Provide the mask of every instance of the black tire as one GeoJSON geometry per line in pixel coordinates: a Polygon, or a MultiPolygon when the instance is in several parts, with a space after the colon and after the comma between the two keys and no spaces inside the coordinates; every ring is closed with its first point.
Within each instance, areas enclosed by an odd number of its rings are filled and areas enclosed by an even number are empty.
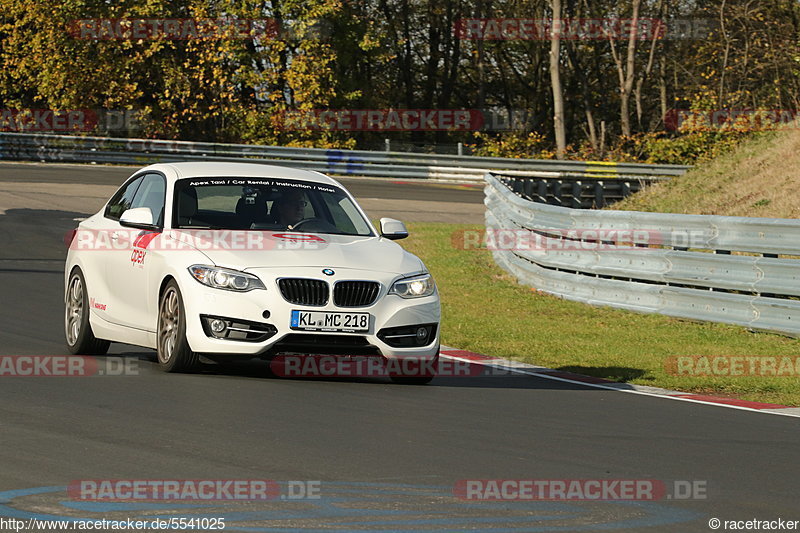
{"type": "Polygon", "coordinates": [[[199,366],[199,355],[191,350],[186,339],[186,314],[179,287],[175,281],[171,280],[166,286],[159,300],[159,311],[157,326],[157,358],[159,367],[166,372],[192,372],[199,366]]]}
{"type": "Polygon", "coordinates": [[[410,385],[425,385],[431,382],[436,376],[436,369],[438,368],[439,356],[437,350],[437,354],[430,366],[432,371],[428,372],[418,371],[413,376],[390,374],[390,378],[395,384],[410,385]]]}
{"type": "Polygon", "coordinates": [[[80,269],[75,267],[70,275],[65,296],[65,315],[64,319],[65,333],[65,339],[69,352],[75,355],[101,355],[106,354],[110,346],[110,341],[95,338],[89,320],[90,311],[88,293],[85,280],[80,269]]]}

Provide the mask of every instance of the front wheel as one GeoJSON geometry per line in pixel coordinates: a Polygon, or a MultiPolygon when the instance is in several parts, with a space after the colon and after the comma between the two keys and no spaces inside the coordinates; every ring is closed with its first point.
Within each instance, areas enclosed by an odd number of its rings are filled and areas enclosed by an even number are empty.
{"type": "Polygon", "coordinates": [[[80,269],[75,268],[69,279],[65,302],[65,338],[70,353],[77,355],[104,355],[110,347],[110,341],[98,339],[94,336],[89,320],[89,303],[85,280],[80,269]]]}
{"type": "Polygon", "coordinates": [[[177,283],[173,280],[168,283],[160,299],[157,332],[157,355],[159,367],[166,372],[190,372],[197,367],[199,358],[197,354],[191,350],[186,339],[186,315],[181,295],[177,283]]]}

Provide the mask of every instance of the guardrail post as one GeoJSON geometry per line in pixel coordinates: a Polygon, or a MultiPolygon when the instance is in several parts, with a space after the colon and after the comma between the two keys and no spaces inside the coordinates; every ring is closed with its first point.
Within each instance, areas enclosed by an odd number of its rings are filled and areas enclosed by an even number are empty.
{"type": "Polygon", "coordinates": [[[545,179],[541,179],[536,182],[537,189],[535,201],[542,203],[547,203],[548,186],[548,181],[545,179]]]}
{"type": "Polygon", "coordinates": [[[457,146],[457,152],[458,156],[462,156],[464,155],[463,150],[463,143],[461,142],[459,142],[457,146]]]}
{"type": "Polygon", "coordinates": [[[523,184],[523,192],[525,199],[529,200],[533,200],[533,182],[529,179],[524,179],[523,184]]]}
{"type": "Polygon", "coordinates": [[[599,209],[605,207],[604,188],[603,181],[597,181],[594,185],[594,207],[599,209]]]}
{"type": "Polygon", "coordinates": [[[579,181],[575,181],[572,186],[572,203],[574,208],[578,209],[582,209],[582,183],[579,181]]]}
{"type": "Polygon", "coordinates": [[[385,139],[385,151],[387,152],[391,152],[391,143],[390,139],[386,138],[385,139]]]}
{"type": "Polygon", "coordinates": [[[554,197],[554,201],[556,205],[563,205],[562,198],[562,190],[561,192],[562,184],[562,180],[555,180],[552,185],[552,192],[554,197]]]}
{"type": "Polygon", "coordinates": [[[631,187],[630,182],[627,181],[623,181],[621,185],[621,197],[624,198],[630,195],[631,193],[631,187]]]}

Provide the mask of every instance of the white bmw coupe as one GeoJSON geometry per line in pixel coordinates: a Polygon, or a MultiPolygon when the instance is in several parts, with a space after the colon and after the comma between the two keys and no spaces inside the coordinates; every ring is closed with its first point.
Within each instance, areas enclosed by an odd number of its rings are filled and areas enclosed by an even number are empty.
{"type": "MultiPolygon", "coordinates": [[[[171,372],[194,370],[201,355],[213,360],[260,357],[270,359],[282,354],[306,354],[351,357],[365,356],[417,362],[429,368],[438,361],[440,306],[436,285],[421,260],[392,241],[408,236],[404,223],[384,217],[377,230],[351,195],[337,181],[320,173],[258,164],[234,163],[172,163],[147,166],[131,176],[99,212],[81,222],[65,239],[69,248],[65,268],[65,336],[70,351],[75,354],[103,354],[113,341],[155,349],[161,369],[171,372]]],[[[426,383],[434,376],[429,373],[391,376],[397,382],[426,383]]]]}

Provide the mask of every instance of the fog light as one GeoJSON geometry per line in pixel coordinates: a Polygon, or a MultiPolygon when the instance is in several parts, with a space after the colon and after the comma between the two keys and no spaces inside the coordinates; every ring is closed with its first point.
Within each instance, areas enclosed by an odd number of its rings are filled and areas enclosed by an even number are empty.
{"type": "Polygon", "coordinates": [[[210,325],[211,329],[215,334],[219,334],[223,332],[227,329],[227,325],[224,320],[217,319],[212,320],[210,325]]]}
{"type": "Polygon", "coordinates": [[[428,345],[435,341],[438,324],[415,324],[413,325],[385,328],[378,331],[377,336],[380,340],[392,347],[397,348],[407,348],[420,347],[428,345]]]}

